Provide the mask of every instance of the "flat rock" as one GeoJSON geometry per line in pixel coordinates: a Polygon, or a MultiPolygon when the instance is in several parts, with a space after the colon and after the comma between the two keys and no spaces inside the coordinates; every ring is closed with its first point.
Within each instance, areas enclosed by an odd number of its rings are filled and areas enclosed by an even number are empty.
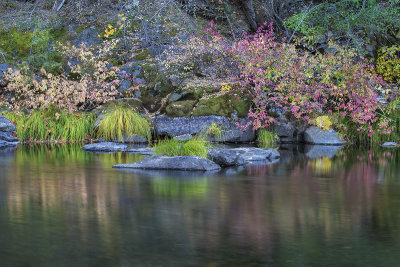
{"type": "Polygon", "coordinates": [[[309,128],[304,132],[304,139],[305,143],[320,145],[344,145],[346,142],[338,136],[338,134],[333,130],[323,130],[318,128],[318,127],[313,126],[309,128]]]}
{"type": "Polygon", "coordinates": [[[398,146],[398,144],[394,142],[386,142],[381,145],[383,147],[389,148],[393,148],[398,146]]]}
{"type": "Polygon", "coordinates": [[[10,136],[14,135],[15,129],[15,125],[9,120],[5,117],[1,115],[0,116],[0,132],[2,132],[9,135],[10,136]]]}
{"type": "Polygon", "coordinates": [[[101,143],[96,143],[90,144],[83,146],[83,148],[85,151],[96,152],[117,152],[124,151],[127,149],[127,145],[117,143],[107,142],[103,142],[101,143]]]}
{"type": "Polygon", "coordinates": [[[263,148],[247,147],[241,148],[233,148],[211,149],[208,153],[208,157],[216,163],[222,166],[236,166],[245,164],[249,162],[256,161],[272,161],[280,157],[279,152],[274,149],[269,148],[261,149],[263,148]]]}
{"type": "Polygon", "coordinates": [[[173,170],[196,171],[208,171],[219,170],[220,166],[216,164],[209,160],[196,156],[173,156],[175,157],[167,156],[155,156],[153,157],[148,157],[138,162],[129,164],[121,164],[113,166],[115,168],[125,168],[140,169],[163,170],[173,170]]]}

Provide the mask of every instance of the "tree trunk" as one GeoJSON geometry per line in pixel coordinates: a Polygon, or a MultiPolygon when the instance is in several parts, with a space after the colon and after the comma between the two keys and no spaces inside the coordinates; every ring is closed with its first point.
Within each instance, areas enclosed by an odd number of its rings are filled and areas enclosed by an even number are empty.
{"type": "Polygon", "coordinates": [[[253,5],[253,0],[243,0],[241,1],[243,6],[246,17],[250,26],[253,31],[256,31],[258,27],[256,22],[256,18],[255,11],[253,5]]]}

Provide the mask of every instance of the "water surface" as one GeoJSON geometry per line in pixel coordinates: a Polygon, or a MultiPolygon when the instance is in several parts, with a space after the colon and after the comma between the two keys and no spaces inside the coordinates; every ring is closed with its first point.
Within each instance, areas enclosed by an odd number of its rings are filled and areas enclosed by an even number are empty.
{"type": "Polygon", "coordinates": [[[143,156],[122,153],[108,154],[96,154],[85,152],[77,145],[43,146],[21,146],[16,151],[0,152],[0,266],[397,266],[400,261],[400,156],[399,150],[381,149],[371,151],[347,149],[342,150],[332,157],[311,158],[300,148],[282,149],[282,159],[274,164],[227,169],[220,173],[205,175],[200,173],[170,172],[136,172],[112,169],[112,165],[140,160],[143,156]]]}

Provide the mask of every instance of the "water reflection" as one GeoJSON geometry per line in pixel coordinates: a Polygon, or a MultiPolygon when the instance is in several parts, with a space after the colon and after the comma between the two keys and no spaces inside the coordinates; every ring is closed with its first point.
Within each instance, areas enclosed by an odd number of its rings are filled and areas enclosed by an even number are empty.
{"type": "Polygon", "coordinates": [[[142,173],[113,170],[112,165],[140,160],[143,156],[122,153],[108,154],[94,154],[82,151],[79,146],[22,147],[15,151],[0,153],[0,253],[3,266],[127,266],[138,265],[221,266],[244,265],[311,266],[332,265],[395,266],[400,259],[400,229],[399,152],[395,150],[354,151],[348,148],[340,150],[335,156],[310,159],[302,148],[289,148],[281,151],[282,159],[274,164],[232,168],[211,176],[199,174],[185,175],[173,173],[142,173]]]}

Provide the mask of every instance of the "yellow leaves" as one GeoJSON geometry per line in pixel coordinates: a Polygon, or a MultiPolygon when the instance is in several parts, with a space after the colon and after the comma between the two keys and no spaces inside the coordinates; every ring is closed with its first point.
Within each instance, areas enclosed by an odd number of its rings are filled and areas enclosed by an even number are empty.
{"type": "Polygon", "coordinates": [[[227,92],[231,90],[232,89],[231,85],[225,84],[227,83],[222,83],[221,87],[221,91],[223,92],[227,92]]]}
{"type": "Polygon", "coordinates": [[[378,51],[378,55],[376,67],[376,72],[381,75],[386,81],[391,82],[395,82],[400,80],[400,46],[395,45],[390,47],[383,47],[378,51]]]}
{"type": "Polygon", "coordinates": [[[329,130],[331,128],[332,124],[332,123],[329,117],[327,116],[320,116],[315,119],[315,123],[317,127],[323,130],[329,130]]]}

